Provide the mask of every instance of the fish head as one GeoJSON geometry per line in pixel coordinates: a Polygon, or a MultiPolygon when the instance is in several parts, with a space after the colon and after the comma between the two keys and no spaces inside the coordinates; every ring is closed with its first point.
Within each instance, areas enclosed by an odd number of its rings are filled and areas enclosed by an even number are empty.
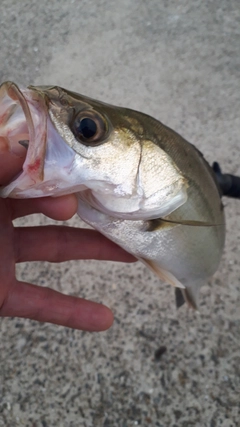
{"type": "Polygon", "coordinates": [[[158,122],[144,114],[129,109],[108,105],[56,86],[31,86],[26,89],[19,89],[14,83],[6,82],[0,88],[0,137],[6,139],[10,149],[16,149],[17,145],[28,147],[22,170],[17,177],[4,187],[0,188],[0,196],[5,197],[25,198],[30,197],[55,196],[72,193],[76,193],[91,206],[103,212],[122,219],[149,219],[162,217],[170,213],[186,202],[188,183],[168,153],[159,146],[157,132],[158,122]]]}

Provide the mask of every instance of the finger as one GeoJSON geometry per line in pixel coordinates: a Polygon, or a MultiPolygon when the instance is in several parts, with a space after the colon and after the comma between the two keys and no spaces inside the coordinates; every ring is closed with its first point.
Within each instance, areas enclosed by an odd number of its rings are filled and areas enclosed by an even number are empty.
{"type": "Polygon", "coordinates": [[[38,227],[23,227],[15,228],[14,240],[15,244],[15,256],[16,262],[31,261],[38,261],[61,262],[70,260],[85,259],[110,260],[126,262],[133,262],[137,260],[134,257],[112,242],[95,230],[83,229],[61,226],[40,226],[38,227]]]}
{"type": "Polygon", "coordinates": [[[0,316],[5,317],[19,317],[32,319],[41,322],[47,322],[81,330],[92,331],[102,331],[107,329],[113,324],[113,315],[110,309],[103,305],[80,298],[64,295],[58,292],[48,288],[44,288],[24,282],[16,282],[11,289],[11,292],[0,309],[0,316]]]}
{"type": "Polygon", "coordinates": [[[53,219],[58,220],[65,220],[69,219],[76,213],[77,209],[77,200],[74,194],[68,195],[54,198],[52,197],[48,197],[32,199],[18,200],[9,199],[10,204],[12,213],[12,219],[28,215],[35,213],[42,213],[47,216],[53,219]]]}

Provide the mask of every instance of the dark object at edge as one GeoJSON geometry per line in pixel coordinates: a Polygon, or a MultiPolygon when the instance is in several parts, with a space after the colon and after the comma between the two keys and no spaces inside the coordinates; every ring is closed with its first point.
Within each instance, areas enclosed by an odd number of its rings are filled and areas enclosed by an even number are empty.
{"type": "Polygon", "coordinates": [[[215,174],[216,179],[218,183],[222,193],[222,196],[225,196],[240,199],[240,177],[229,174],[223,174],[221,170],[220,166],[217,162],[213,162],[212,168],[215,174]]]}

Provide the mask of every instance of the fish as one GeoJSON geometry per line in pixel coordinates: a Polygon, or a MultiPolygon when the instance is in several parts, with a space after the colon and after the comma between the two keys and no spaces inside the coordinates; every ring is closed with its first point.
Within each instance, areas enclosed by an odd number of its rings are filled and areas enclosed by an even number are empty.
{"type": "Polygon", "coordinates": [[[32,86],[20,88],[12,82],[5,82],[0,87],[0,136],[8,145],[10,151],[19,147],[27,153],[21,172],[6,185],[0,187],[0,197],[31,198],[47,196],[57,196],[75,193],[78,199],[78,215],[82,220],[133,255],[157,275],[160,280],[176,287],[176,301],[178,308],[185,301],[196,310],[198,306],[198,296],[200,288],[217,270],[223,250],[225,237],[225,218],[221,192],[212,169],[199,150],[173,130],[154,118],[140,112],[98,101],[57,86],[32,86]]]}

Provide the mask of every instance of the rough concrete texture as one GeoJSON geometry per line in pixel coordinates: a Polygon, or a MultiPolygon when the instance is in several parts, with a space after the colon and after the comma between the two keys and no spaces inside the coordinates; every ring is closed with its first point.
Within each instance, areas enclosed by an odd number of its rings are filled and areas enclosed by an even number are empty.
{"type": "MultiPolygon", "coordinates": [[[[227,222],[227,239],[221,266],[213,278],[202,288],[199,315],[183,307],[176,313],[172,288],[162,284],[144,266],[90,261],[70,262],[57,265],[42,263],[21,264],[16,273],[25,280],[105,303],[113,309],[115,314],[115,325],[105,333],[85,333],[47,324],[17,319],[1,319],[0,360],[0,426],[51,427],[105,426],[218,427],[239,426],[240,408],[240,269],[238,248],[240,239],[240,202],[225,199],[227,222]],[[156,361],[155,352],[163,345],[167,350],[156,361]]],[[[75,1],[58,0],[26,1],[1,0],[0,8],[1,62],[0,81],[10,79],[22,84],[58,84],[87,95],[111,103],[134,108],[152,115],[176,130],[199,148],[210,162],[218,160],[226,172],[240,174],[239,162],[240,60],[240,6],[238,0],[200,1],[121,0],[75,1]]],[[[21,220],[21,224],[43,224],[51,222],[39,215],[21,220]]],[[[80,225],[79,218],[73,218],[72,223],[80,225]]]]}

